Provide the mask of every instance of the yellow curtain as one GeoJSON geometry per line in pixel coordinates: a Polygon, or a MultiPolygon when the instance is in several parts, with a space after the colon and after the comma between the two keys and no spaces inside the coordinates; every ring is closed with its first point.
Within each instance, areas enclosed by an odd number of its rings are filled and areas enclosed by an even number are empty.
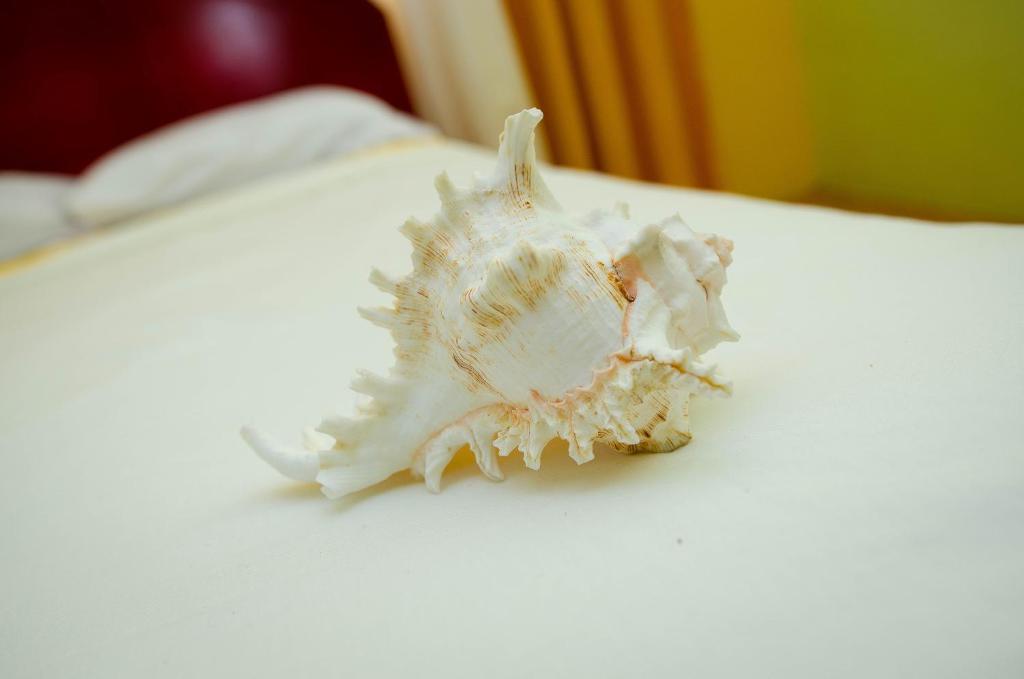
{"type": "Polygon", "coordinates": [[[374,0],[389,17],[417,112],[449,135],[492,146],[505,115],[534,104],[547,114],[539,139],[539,154],[563,165],[597,169],[627,177],[766,197],[936,218],[1020,221],[1024,216],[1024,133],[1020,121],[1024,92],[1019,86],[1024,44],[1015,31],[1024,19],[1024,3],[1006,0],[990,3],[903,3],[879,0],[838,3],[803,0],[374,0]]]}
{"type": "Polygon", "coordinates": [[[503,0],[538,103],[548,112],[553,160],[566,165],[598,169],[627,177],[785,198],[799,197],[812,184],[811,146],[796,52],[792,8],[789,0],[768,3],[707,0],[503,0]]]}

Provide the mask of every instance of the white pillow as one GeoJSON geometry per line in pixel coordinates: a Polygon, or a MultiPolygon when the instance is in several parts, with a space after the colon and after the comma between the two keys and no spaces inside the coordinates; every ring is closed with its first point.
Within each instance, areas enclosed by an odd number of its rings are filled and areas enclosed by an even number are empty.
{"type": "Polygon", "coordinates": [[[0,172],[0,260],[15,256],[31,249],[67,236],[76,231],[64,211],[64,201],[72,184],[72,178],[60,175],[22,172],[0,172]]]}
{"type": "Polygon", "coordinates": [[[217,190],[387,141],[431,134],[434,128],[397,111],[372,96],[338,87],[318,86],[294,90],[255,101],[220,109],[170,125],[120,147],[93,164],[82,176],[67,200],[69,212],[81,223],[92,226],[107,224],[217,190]]]}

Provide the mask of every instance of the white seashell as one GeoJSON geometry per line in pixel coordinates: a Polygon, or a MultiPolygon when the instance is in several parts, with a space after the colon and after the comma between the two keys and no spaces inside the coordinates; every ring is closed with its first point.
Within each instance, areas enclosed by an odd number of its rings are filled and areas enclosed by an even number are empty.
{"type": "Polygon", "coordinates": [[[576,220],[564,212],[544,184],[534,163],[534,130],[543,114],[532,108],[507,118],[495,172],[466,191],[455,187],[444,173],[435,180],[443,209],[432,222],[407,221],[401,231],[413,244],[413,272],[397,281],[374,269],[369,280],[396,298],[392,308],[359,309],[365,318],[392,331],[397,361],[386,378],[362,371],[351,387],[369,396],[354,417],[329,417],[305,435],[305,451],[289,450],[247,426],[241,434],[257,453],[288,478],[319,483],[332,499],[363,489],[407,468],[424,478],[429,490],[439,492],[442,472],[458,450],[467,445],[487,478],[502,479],[497,457],[521,450],[527,467],[539,469],[543,448],[556,437],[568,442],[569,455],[579,464],[592,460],[596,441],[625,452],[672,450],[689,442],[688,402],[690,394],[729,395],[731,386],[697,358],[720,341],[738,339],[727,321],[720,299],[733,244],[727,238],[696,234],[677,216],[638,229],[623,206],[576,220]]]}

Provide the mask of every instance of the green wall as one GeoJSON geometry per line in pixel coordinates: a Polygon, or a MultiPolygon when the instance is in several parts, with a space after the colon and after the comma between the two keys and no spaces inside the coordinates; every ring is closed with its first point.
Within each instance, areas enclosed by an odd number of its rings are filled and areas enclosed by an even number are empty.
{"type": "Polygon", "coordinates": [[[818,185],[826,194],[853,201],[907,207],[932,214],[1024,221],[1024,0],[957,1],[889,0],[795,0],[817,159],[818,185]]]}

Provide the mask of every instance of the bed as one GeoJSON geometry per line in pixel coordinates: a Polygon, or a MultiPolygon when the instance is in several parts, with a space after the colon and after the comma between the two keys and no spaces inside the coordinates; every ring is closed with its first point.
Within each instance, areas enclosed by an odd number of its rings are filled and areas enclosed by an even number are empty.
{"type": "Polygon", "coordinates": [[[539,473],[525,469],[517,455],[504,461],[505,483],[488,482],[467,459],[456,460],[438,497],[405,474],[336,503],[280,477],[248,451],[237,431],[253,421],[285,438],[352,397],[346,385],[359,366],[384,371],[392,362],[386,333],[357,317],[355,306],[386,301],[366,280],[371,262],[392,274],[408,270],[409,247],[396,228],[407,216],[434,213],[433,177],[445,168],[458,184],[492,164],[492,151],[436,138],[395,143],[202,198],[74,240],[43,256],[6,265],[0,276],[0,504],[3,520],[0,674],[7,676],[411,676],[478,677],[567,676],[1010,677],[1024,672],[1024,296],[1024,231],[1003,225],[935,223],[864,215],[643,184],[567,170],[547,170],[548,183],[567,208],[581,211],[626,200],[640,220],[679,211],[695,229],[726,234],[737,243],[724,302],[742,341],[716,349],[712,358],[736,385],[732,399],[693,402],[693,443],[672,454],[625,456],[605,451],[585,466],[548,451],[539,473]]]}

